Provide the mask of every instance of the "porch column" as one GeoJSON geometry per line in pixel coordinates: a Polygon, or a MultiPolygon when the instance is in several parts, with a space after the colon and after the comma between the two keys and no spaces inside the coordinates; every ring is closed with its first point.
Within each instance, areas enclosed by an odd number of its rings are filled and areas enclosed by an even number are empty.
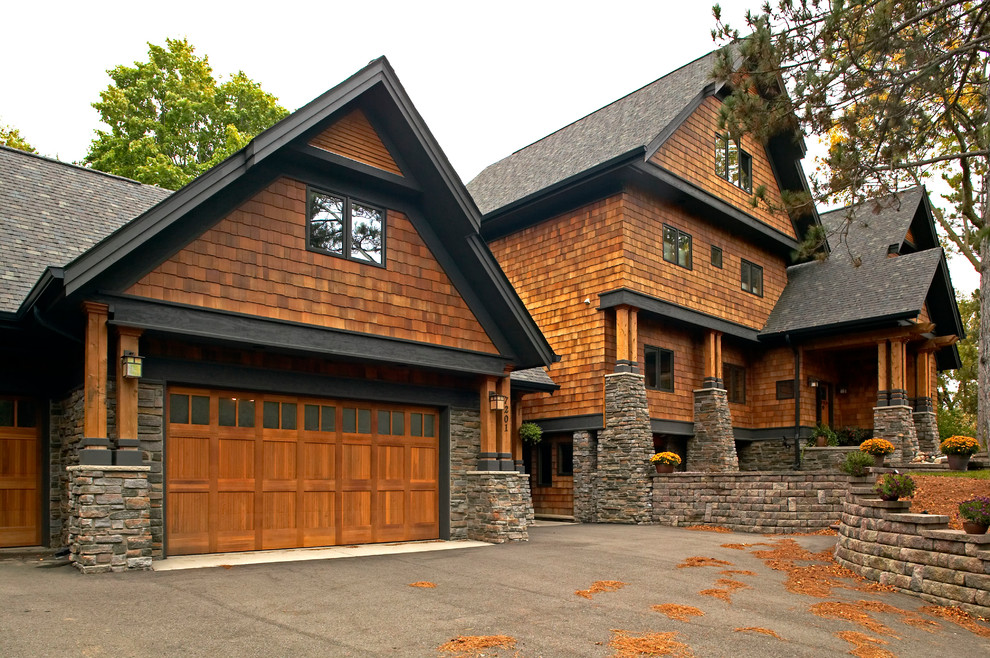
{"type": "Polygon", "coordinates": [[[878,389],[877,396],[877,407],[883,407],[888,405],[890,400],[890,389],[888,373],[888,343],[885,339],[878,342],[878,351],[877,384],[878,389]]]}
{"type": "Polygon", "coordinates": [[[497,416],[496,420],[497,448],[499,464],[499,469],[503,471],[516,471],[513,458],[512,435],[513,426],[512,422],[511,381],[508,373],[498,381],[497,392],[504,397],[504,408],[498,412],[494,412],[497,416]]]}
{"type": "Polygon", "coordinates": [[[109,307],[105,304],[93,302],[84,302],[82,306],[86,316],[86,325],[84,361],[84,389],[83,434],[79,456],[81,464],[110,465],[112,460],[111,446],[107,433],[107,399],[108,337],[107,322],[109,307]]]}
{"type": "Polygon", "coordinates": [[[496,393],[497,386],[495,377],[488,376],[483,379],[480,389],[480,451],[478,465],[478,471],[501,471],[498,457],[496,413],[491,410],[490,395],[496,393]]]}
{"type": "Polygon", "coordinates": [[[707,331],[704,337],[703,342],[704,378],[702,388],[709,389],[720,389],[724,388],[722,365],[722,353],[721,332],[713,331],[707,331]]]}
{"type": "Polygon", "coordinates": [[[615,372],[620,373],[625,372],[638,373],[638,309],[624,305],[616,307],[616,365],[615,372]]]}
{"type": "Polygon", "coordinates": [[[894,444],[895,452],[890,458],[893,463],[902,462],[909,462],[917,456],[918,448],[918,440],[913,417],[913,410],[908,404],[904,375],[905,371],[906,337],[896,337],[888,341],[881,341],[878,348],[878,406],[874,408],[874,436],[886,439],[894,444]]]}
{"type": "Polygon", "coordinates": [[[139,379],[124,377],[120,359],[125,355],[139,355],[139,340],[142,330],[126,327],[117,327],[118,343],[116,366],[116,400],[117,450],[115,454],[115,463],[119,465],[138,466],[142,464],[142,458],[138,436],[138,393],[139,379]]]}
{"type": "Polygon", "coordinates": [[[685,467],[688,471],[731,472],[739,470],[730,410],[722,375],[721,332],[707,330],[703,338],[704,379],[701,388],[694,390],[694,437],[688,441],[685,467]]]}
{"type": "Polygon", "coordinates": [[[931,373],[934,355],[931,349],[921,349],[915,357],[916,387],[916,396],[913,417],[918,443],[919,451],[930,455],[936,452],[939,444],[939,438],[936,417],[933,406],[932,383],[931,373]]]}
{"type": "Polygon", "coordinates": [[[521,403],[521,399],[512,400],[512,435],[511,439],[512,453],[516,472],[525,473],[523,450],[524,448],[519,431],[522,424],[521,403]]]}
{"type": "Polygon", "coordinates": [[[902,338],[895,338],[890,341],[890,397],[889,406],[904,406],[908,404],[905,376],[906,370],[906,341],[902,338]]]}

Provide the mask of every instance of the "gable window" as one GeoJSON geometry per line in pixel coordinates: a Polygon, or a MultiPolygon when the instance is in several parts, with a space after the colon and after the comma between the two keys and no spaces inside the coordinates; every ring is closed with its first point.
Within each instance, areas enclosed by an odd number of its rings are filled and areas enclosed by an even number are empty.
{"type": "Polygon", "coordinates": [[[741,286],[742,290],[763,297],[763,268],[748,261],[742,259],[741,270],[741,286]]]}
{"type": "Polygon", "coordinates": [[[663,225],[663,259],[667,261],[688,269],[692,269],[692,236],[668,225],[663,225]]]}
{"type": "Polygon", "coordinates": [[[723,364],[724,383],[727,393],[728,402],[733,403],[745,403],[745,388],[746,371],[744,367],[730,364],[723,364]]]}
{"type": "Polygon", "coordinates": [[[727,135],[717,133],[715,142],[716,154],[716,173],[722,178],[734,184],[748,192],[752,192],[752,156],[740,148],[738,142],[729,139],[727,135]]]}
{"type": "Polygon", "coordinates": [[[721,269],[723,265],[723,253],[721,248],[712,245],[711,250],[711,262],[712,266],[716,268],[721,269]]]}
{"type": "Polygon", "coordinates": [[[310,188],[308,194],[307,245],[309,249],[362,262],[383,266],[385,253],[385,210],[343,195],[310,188]]]}
{"type": "Polygon", "coordinates": [[[651,389],[670,392],[674,392],[674,373],[673,369],[674,355],[673,351],[646,345],[644,357],[646,387],[651,389]]]}

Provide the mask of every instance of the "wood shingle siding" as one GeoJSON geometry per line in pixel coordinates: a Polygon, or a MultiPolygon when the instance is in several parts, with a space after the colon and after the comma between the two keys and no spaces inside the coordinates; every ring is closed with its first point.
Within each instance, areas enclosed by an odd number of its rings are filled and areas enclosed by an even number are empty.
{"type": "MultiPolygon", "coordinates": [[[[763,203],[755,209],[751,204],[752,194],[719,176],[715,168],[715,137],[718,132],[717,122],[720,102],[717,98],[708,96],[701,104],[665,142],[651,159],[654,163],[685,179],[760,221],[792,238],[797,237],[787,214],[782,211],[771,212],[763,203]]],[[[749,135],[744,135],[741,142],[741,148],[752,156],[753,190],[762,185],[766,186],[767,200],[776,208],[782,207],[782,198],[765,147],[749,135]]]]}
{"type": "Polygon", "coordinates": [[[401,176],[402,172],[364,113],[359,109],[355,109],[308,142],[310,145],[401,176]]]}
{"type": "Polygon", "coordinates": [[[415,341],[495,354],[496,348],[405,215],[395,210],[386,211],[386,268],[306,250],[306,185],[281,177],[129,288],[126,293],[141,297],[415,341]]]}

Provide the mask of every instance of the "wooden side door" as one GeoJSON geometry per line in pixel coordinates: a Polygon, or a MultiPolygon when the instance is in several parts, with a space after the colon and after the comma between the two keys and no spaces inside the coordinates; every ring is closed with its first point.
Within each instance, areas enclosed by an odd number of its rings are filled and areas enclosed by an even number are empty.
{"type": "Polygon", "coordinates": [[[34,546],[41,544],[41,527],[40,406],[33,399],[4,397],[0,399],[0,547],[34,546]]]}

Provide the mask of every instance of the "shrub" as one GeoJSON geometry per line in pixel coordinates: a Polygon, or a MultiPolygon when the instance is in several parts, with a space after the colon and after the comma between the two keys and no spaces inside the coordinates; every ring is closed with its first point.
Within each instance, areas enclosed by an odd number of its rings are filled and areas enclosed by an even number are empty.
{"type": "Polygon", "coordinates": [[[979,451],[980,447],[976,439],[966,436],[960,436],[952,436],[942,441],[939,448],[942,453],[946,455],[972,455],[979,451]]]}
{"type": "Polygon", "coordinates": [[[651,463],[656,463],[672,465],[679,465],[681,462],[681,458],[675,452],[665,452],[655,453],[650,459],[651,463]]]}
{"type": "Polygon", "coordinates": [[[856,477],[862,477],[868,473],[868,467],[875,466],[875,459],[869,454],[862,451],[856,451],[847,453],[845,462],[839,466],[841,470],[851,476],[856,477]]]}
{"type": "Polygon", "coordinates": [[[839,446],[858,446],[864,441],[872,437],[872,430],[854,426],[848,426],[840,429],[836,431],[839,446]]]}
{"type": "Polygon", "coordinates": [[[538,444],[542,438],[542,428],[535,423],[529,422],[524,422],[519,428],[519,436],[523,442],[532,445],[538,444]]]}
{"type": "MultiPolygon", "coordinates": [[[[819,437],[824,437],[828,446],[838,446],[838,435],[827,425],[823,423],[819,423],[815,428],[813,432],[813,439],[817,439],[819,437]]],[[[815,441],[811,441],[809,445],[814,445],[815,441]]]]}
{"type": "Polygon", "coordinates": [[[983,525],[990,525],[990,498],[983,496],[977,496],[959,504],[959,514],[965,519],[971,522],[983,525]]]}
{"type": "Polygon", "coordinates": [[[945,439],[955,435],[972,436],[976,434],[976,428],[972,418],[965,413],[960,409],[939,408],[937,416],[937,426],[940,439],[945,439]]]}
{"type": "Polygon", "coordinates": [[[884,439],[876,438],[865,440],[860,446],[860,450],[871,455],[875,456],[892,454],[895,450],[894,446],[891,442],[884,439]]]}
{"type": "Polygon", "coordinates": [[[911,476],[888,473],[879,478],[874,486],[874,492],[884,499],[909,498],[913,496],[915,489],[915,484],[911,476]]]}

